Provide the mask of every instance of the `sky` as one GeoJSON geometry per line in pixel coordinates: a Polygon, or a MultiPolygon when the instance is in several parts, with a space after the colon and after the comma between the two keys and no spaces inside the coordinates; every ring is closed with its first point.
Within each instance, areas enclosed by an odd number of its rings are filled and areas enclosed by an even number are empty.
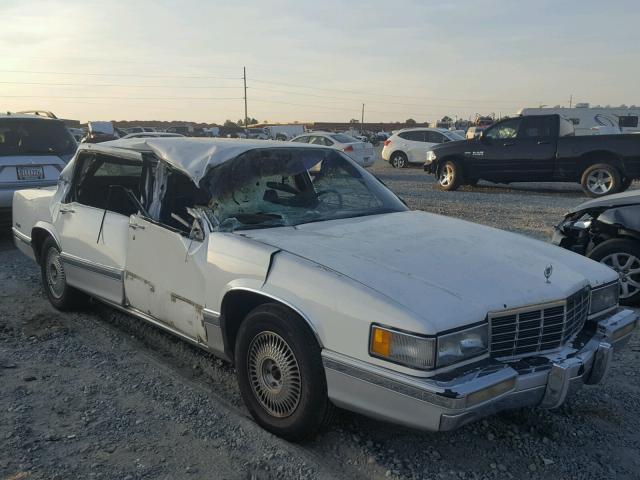
{"type": "Polygon", "coordinates": [[[323,1],[111,0],[107,1],[1,0],[0,5],[0,110],[50,109],[60,117],[86,120],[178,120],[217,123],[244,118],[243,66],[247,72],[248,115],[261,121],[346,121],[360,119],[364,103],[364,121],[433,121],[443,117],[468,118],[476,114],[514,114],[522,107],[568,105],[569,101],[606,105],[640,105],[640,43],[637,38],[640,13],[637,1],[545,0],[526,2],[509,0],[385,1],[367,0],[323,1]]]}

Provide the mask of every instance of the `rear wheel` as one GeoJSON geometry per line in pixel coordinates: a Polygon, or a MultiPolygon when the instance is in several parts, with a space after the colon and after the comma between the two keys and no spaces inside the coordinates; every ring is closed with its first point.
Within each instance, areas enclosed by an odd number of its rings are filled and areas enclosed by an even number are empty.
{"type": "Polygon", "coordinates": [[[582,187],[586,195],[590,197],[599,197],[610,194],[615,193],[619,191],[622,183],[621,176],[617,168],[609,164],[596,164],[587,168],[582,175],[581,182],[582,187]]]}
{"type": "Polygon", "coordinates": [[[404,168],[408,166],[408,162],[407,157],[403,152],[394,152],[391,157],[390,160],[391,165],[395,168],[404,168]]]}
{"type": "Polygon", "coordinates": [[[588,256],[593,259],[608,266],[617,272],[619,276],[620,286],[620,303],[624,305],[636,305],[640,304],[640,243],[632,240],[622,239],[611,239],[600,244],[591,251],[588,256]]]}
{"type": "Polygon", "coordinates": [[[86,305],[88,298],[85,294],[67,284],[65,272],[60,250],[53,238],[48,237],[43,244],[40,256],[42,280],[43,286],[50,302],[55,308],[63,311],[81,308],[86,305]]]}
{"type": "Polygon", "coordinates": [[[462,173],[460,165],[456,161],[449,160],[444,163],[440,169],[438,175],[438,187],[440,190],[451,191],[456,190],[462,183],[462,173]]]}
{"type": "Polygon", "coordinates": [[[244,402],[257,423],[269,431],[288,440],[300,440],[314,436],[322,427],[330,422],[334,408],[328,399],[325,373],[321,359],[320,348],[313,334],[299,316],[278,304],[266,304],[258,307],[249,314],[240,327],[235,345],[235,359],[238,382],[244,402]]]}

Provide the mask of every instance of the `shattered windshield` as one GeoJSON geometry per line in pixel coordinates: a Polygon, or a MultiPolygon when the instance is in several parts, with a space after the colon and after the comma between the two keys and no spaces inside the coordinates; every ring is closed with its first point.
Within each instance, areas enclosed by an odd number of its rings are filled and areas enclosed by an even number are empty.
{"type": "Polygon", "coordinates": [[[205,211],[213,224],[223,231],[281,226],[293,226],[305,223],[401,211],[407,210],[402,202],[373,176],[355,165],[340,152],[327,149],[293,148],[269,148],[249,151],[228,162],[212,168],[199,184],[213,196],[205,211]]]}

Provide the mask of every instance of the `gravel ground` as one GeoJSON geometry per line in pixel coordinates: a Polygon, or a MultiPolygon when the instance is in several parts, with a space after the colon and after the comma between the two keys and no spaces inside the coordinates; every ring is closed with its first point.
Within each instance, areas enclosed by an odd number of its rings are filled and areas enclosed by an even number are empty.
{"type": "MultiPolygon", "coordinates": [[[[81,478],[121,479],[244,478],[323,478],[488,479],[523,478],[640,479],[640,376],[636,370],[640,355],[640,334],[636,333],[625,350],[617,355],[609,377],[603,385],[583,388],[558,411],[527,409],[502,413],[450,433],[425,433],[390,425],[341,411],[332,426],[313,441],[297,445],[280,440],[255,425],[244,408],[230,366],[150,326],[97,304],[80,313],[61,314],[50,307],[41,289],[39,269],[14,249],[6,232],[0,238],[0,409],[0,479],[58,479],[81,478]]],[[[413,207],[519,232],[546,240],[566,209],[584,200],[576,185],[536,185],[498,186],[487,184],[450,193],[436,191],[431,178],[418,169],[394,170],[381,161],[371,170],[413,207]]]]}

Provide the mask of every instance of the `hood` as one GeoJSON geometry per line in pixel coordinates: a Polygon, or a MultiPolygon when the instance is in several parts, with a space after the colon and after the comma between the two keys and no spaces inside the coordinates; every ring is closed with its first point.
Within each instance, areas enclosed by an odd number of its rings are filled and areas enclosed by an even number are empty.
{"type": "Polygon", "coordinates": [[[640,204],[640,190],[631,190],[625,192],[606,196],[587,201],[575,207],[568,212],[570,214],[595,208],[608,208],[631,205],[636,205],[640,204]]]}
{"type": "Polygon", "coordinates": [[[347,276],[406,308],[425,321],[432,334],[485,319],[487,312],[564,299],[591,282],[592,286],[617,280],[615,272],[596,262],[558,247],[515,234],[460,220],[419,211],[397,213],[315,223],[297,226],[237,232],[245,236],[302,257],[347,276]],[[544,269],[551,264],[554,269],[549,283],[545,282],[544,269]]]}
{"type": "Polygon", "coordinates": [[[450,149],[457,153],[460,153],[460,148],[464,145],[468,145],[472,143],[477,143],[477,140],[473,139],[464,139],[460,140],[452,141],[434,145],[431,149],[437,153],[443,154],[446,153],[448,149],[450,149]]]}

